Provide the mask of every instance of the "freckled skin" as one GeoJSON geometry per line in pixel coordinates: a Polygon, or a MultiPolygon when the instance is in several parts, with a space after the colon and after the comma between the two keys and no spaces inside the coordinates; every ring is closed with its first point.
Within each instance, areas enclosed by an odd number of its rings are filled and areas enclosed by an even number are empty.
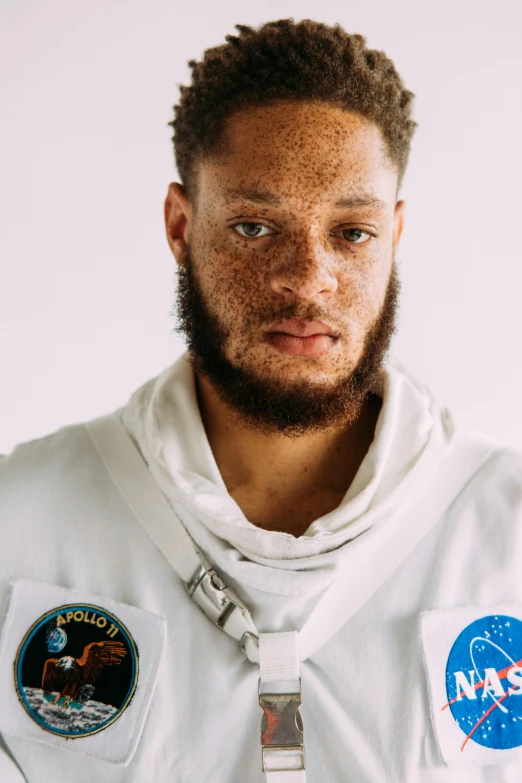
{"type": "MultiPolygon", "coordinates": [[[[228,360],[264,379],[281,379],[288,383],[333,386],[351,373],[363,353],[364,341],[382,306],[403,225],[404,201],[396,202],[397,173],[388,159],[379,128],[365,118],[325,103],[279,103],[237,112],[226,123],[224,153],[200,163],[197,202],[191,205],[180,184],[171,184],[164,206],[168,241],[178,264],[182,265],[188,244],[199,284],[227,336],[224,347],[228,360]],[[287,356],[262,340],[263,330],[284,316],[326,321],[340,336],[331,352],[318,357],[287,356]],[[274,193],[281,199],[279,204],[256,203],[226,194],[228,189],[241,189],[274,193]],[[370,206],[336,207],[333,202],[342,197],[357,196],[365,192],[385,202],[380,211],[370,206]]],[[[197,375],[198,395],[202,417],[216,461],[229,491],[254,525],[301,535],[315,518],[336,507],[346,492],[372,440],[380,406],[368,397],[354,418],[293,439],[279,432],[255,431],[223,403],[207,377],[197,375]]]]}

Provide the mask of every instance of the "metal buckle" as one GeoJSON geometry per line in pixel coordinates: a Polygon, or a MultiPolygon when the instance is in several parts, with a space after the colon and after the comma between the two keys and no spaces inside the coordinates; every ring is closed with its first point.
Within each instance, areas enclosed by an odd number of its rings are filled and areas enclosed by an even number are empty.
{"type": "Polygon", "coordinates": [[[305,754],[303,738],[303,723],[298,709],[301,702],[301,678],[299,678],[299,691],[292,693],[260,693],[261,679],[259,679],[258,689],[259,703],[264,712],[261,725],[262,767],[263,772],[288,771],[296,771],[305,770],[305,754]],[[300,767],[279,767],[266,769],[266,754],[273,752],[277,754],[282,751],[296,751],[301,754],[300,767]]]}
{"type": "Polygon", "coordinates": [[[273,748],[269,749],[277,752],[281,750],[289,751],[293,750],[301,752],[301,759],[300,766],[286,767],[273,767],[267,768],[266,764],[265,755],[267,748],[262,745],[262,772],[289,772],[302,771],[306,770],[305,759],[305,752],[304,745],[298,745],[296,746],[287,746],[280,748],[273,748]]]}
{"type": "Polygon", "coordinates": [[[222,629],[229,615],[237,608],[244,614],[247,608],[231,588],[227,587],[212,565],[202,553],[198,551],[197,553],[201,563],[185,586],[190,596],[195,602],[214,623],[222,629]]]}
{"type": "Polygon", "coordinates": [[[257,645],[259,649],[259,637],[255,634],[251,632],[247,631],[243,633],[240,642],[240,651],[247,655],[246,645],[247,641],[247,638],[251,638],[257,645]]]}

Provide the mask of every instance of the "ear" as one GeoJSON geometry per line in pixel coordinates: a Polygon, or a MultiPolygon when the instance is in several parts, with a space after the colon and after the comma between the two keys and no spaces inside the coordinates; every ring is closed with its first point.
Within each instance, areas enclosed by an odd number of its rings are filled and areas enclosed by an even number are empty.
{"type": "Polygon", "coordinates": [[[398,245],[402,234],[404,223],[404,217],[405,201],[402,200],[396,203],[394,218],[393,235],[393,252],[395,253],[396,249],[398,245]]]}
{"type": "Polygon", "coordinates": [[[170,183],[164,206],[165,225],[168,243],[171,250],[178,264],[183,265],[183,257],[188,244],[190,234],[192,217],[192,208],[182,185],[178,183],[170,183]]]}

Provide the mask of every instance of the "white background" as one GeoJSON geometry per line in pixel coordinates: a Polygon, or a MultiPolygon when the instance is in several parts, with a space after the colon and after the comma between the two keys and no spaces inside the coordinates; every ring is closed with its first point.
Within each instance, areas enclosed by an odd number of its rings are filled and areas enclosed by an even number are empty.
{"type": "Polygon", "coordinates": [[[522,362],[521,357],[522,215],[522,6],[519,0],[438,0],[434,2],[374,0],[266,0],[262,3],[161,0],[0,0],[0,357],[0,452],[66,424],[99,415],[125,403],[136,387],[171,363],[184,350],[181,338],[174,333],[175,266],[164,236],[163,203],[168,183],[176,179],[168,122],[179,98],[178,85],[189,83],[188,59],[200,59],[204,49],[224,42],[236,23],[256,25],[283,17],[312,18],[363,34],[371,48],[384,50],[394,61],[408,88],[416,94],[414,117],[419,124],[401,197],[406,200],[406,225],[398,255],[403,284],[400,330],[392,351],[448,405],[473,426],[522,448],[522,362]]]}

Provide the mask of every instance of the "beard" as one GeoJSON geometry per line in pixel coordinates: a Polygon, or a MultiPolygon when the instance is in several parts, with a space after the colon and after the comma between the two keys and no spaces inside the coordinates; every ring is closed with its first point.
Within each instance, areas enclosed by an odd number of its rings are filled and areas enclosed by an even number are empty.
{"type": "MultiPolygon", "coordinates": [[[[174,330],[185,337],[192,364],[196,375],[201,374],[210,382],[219,398],[236,420],[249,430],[269,435],[277,433],[292,438],[352,424],[356,419],[366,398],[370,397],[379,380],[381,369],[395,332],[400,288],[400,281],[394,256],[385,296],[379,314],[366,335],[362,353],[354,368],[333,384],[314,384],[303,378],[291,381],[276,377],[262,377],[254,371],[234,364],[226,355],[225,347],[229,332],[211,310],[198,281],[189,245],[182,258],[183,266],[178,266],[177,311],[172,314],[177,316],[179,326],[174,330]]],[[[306,315],[298,302],[282,303],[278,310],[266,314],[265,323],[290,318],[325,319],[325,314],[316,306],[306,306],[306,315]]]]}

